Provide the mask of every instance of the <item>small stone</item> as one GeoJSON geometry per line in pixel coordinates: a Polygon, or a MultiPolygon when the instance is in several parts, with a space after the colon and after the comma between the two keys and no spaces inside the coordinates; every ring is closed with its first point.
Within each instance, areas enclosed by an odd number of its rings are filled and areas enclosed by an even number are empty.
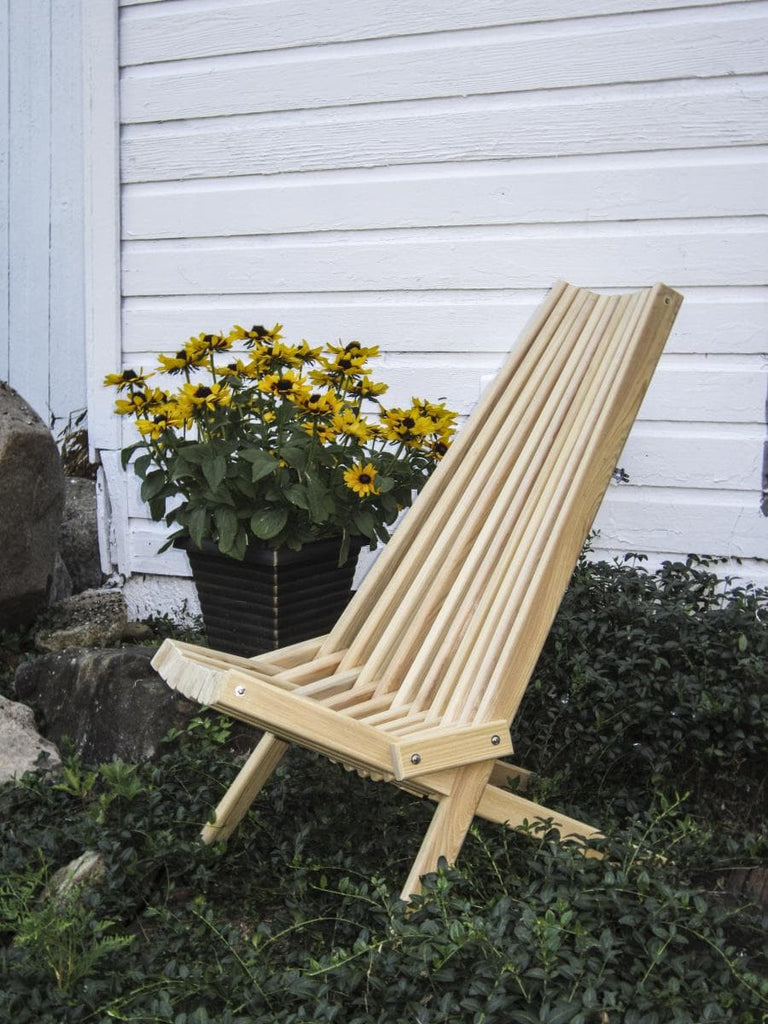
{"type": "Polygon", "coordinates": [[[37,730],[32,709],[25,705],[0,696],[0,784],[22,776],[26,772],[43,766],[52,767],[60,764],[59,754],[54,744],[42,738],[37,730]],[[45,761],[40,758],[42,754],[46,755],[45,761]]]}
{"type": "Polygon", "coordinates": [[[147,624],[143,622],[129,621],[126,625],[121,638],[126,641],[139,642],[151,639],[154,637],[153,629],[147,624]]]}
{"type": "Polygon", "coordinates": [[[98,851],[86,850],[83,854],[60,869],[52,876],[49,888],[49,892],[54,900],[60,900],[65,898],[75,890],[86,885],[91,886],[97,884],[104,876],[106,869],[104,862],[98,851]]]}

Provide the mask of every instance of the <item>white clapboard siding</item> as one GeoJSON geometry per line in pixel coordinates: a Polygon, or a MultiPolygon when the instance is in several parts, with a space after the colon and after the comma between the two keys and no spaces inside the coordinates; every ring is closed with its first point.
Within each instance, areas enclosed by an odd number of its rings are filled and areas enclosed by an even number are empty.
{"type": "MultiPolygon", "coordinates": [[[[378,293],[274,294],[128,297],[123,302],[124,355],[126,364],[149,358],[146,353],[176,350],[193,334],[227,331],[233,324],[284,323],[287,341],[299,342],[303,337],[313,342],[357,340],[389,350],[422,351],[446,355],[468,351],[508,352],[545,294],[543,289],[422,292],[395,291],[378,293]]],[[[669,353],[768,353],[768,288],[686,288],[684,302],[665,350],[669,353]]]]}
{"type": "Polygon", "coordinates": [[[512,159],[587,154],[749,145],[768,137],[768,86],[763,78],[737,76],[713,80],[651,83],[492,96],[385,104],[316,111],[299,111],[125,126],[123,134],[123,177],[125,182],[153,181],[413,163],[460,162],[479,159],[512,159]]]}
{"type": "Polygon", "coordinates": [[[567,277],[574,267],[588,286],[631,288],[655,278],[674,281],[676,286],[716,284],[724,278],[736,285],[764,284],[768,255],[768,217],[723,222],[719,220],[576,225],[417,229],[405,232],[328,233],[321,236],[263,236],[220,240],[125,243],[123,257],[124,295],[226,293],[242,293],[256,286],[268,292],[400,289],[501,288],[514,280],[519,287],[544,287],[555,277],[567,277]]]}
{"type": "Polygon", "coordinates": [[[652,208],[658,218],[693,218],[704,208],[710,216],[750,216],[764,213],[768,175],[768,153],[762,148],[738,149],[560,158],[556,163],[545,159],[465,163],[461,165],[359,169],[286,175],[126,185],[122,197],[122,229],[125,240],[209,237],[343,230],[356,231],[387,228],[540,223],[544,214],[553,223],[639,219],[652,208]]]}
{"type": "Polygon", "coordinates": [[[619,461],[629,478],[629,484],[640,487],[685,487],[697,490],[714,488],[731,491],[753,491],[761,477],[765,431],[761,424],[648,422],[641,419],[636,424],[619,461]],[[706,473],[702,472],[702,454],[706,460],[706,473]]]}
{"type": "Polygon", "coordinates": [[[623,551],[650,552],[677,551],[681,553],[720,554],[745,558],[753,557],[755,550],[764,550],[765,520],[759,509],[759,493],[755,492],[752,503],[746,505],[740,495],[727,491],[696,491],[688,489],[651,489],[631,488],[619,485],[610,487],[594,526],[602,535],[611,537],[610,546],[623,551]]]}
{"type": "Polygon", "coordinates": [[[228,96],[228,115],[490,94],[684,78],[748,75],[762,70],[765,60],[765,40],[768,35],[768,4],[757,3],[718,12],[676,11],[639,18],[611,19],[603,30],[580,18],[566,23],[530,24],[495,29],[492,33],[450,33],[436,45],[432,37],[388,40],[386,44],[315,48],[304,56],[288,50],[265,58],[262,54],[155,65],[127,71],[122,77],[121,104],[124,123],[216,117],[221,113],[221,96],[228,96]]]}
{"type": "MultiPolygon", "coordinates": [[[[768,2],[692,0],[475,0],[393,0],[172,0],[120,3],[122,366],[153,367],[157,352],[176,350],[192,334],[281,321],[289,341],[360,341],[382,348],[375,375],[390,385],[387,402],[402,405],[415,394],[440,397],[465,414],[556,277],[605,291],[636,289],[662,279],[683,292],[685,303],[619,464],[630,480],[612,484],[598,521],[597,553],[648,552],[652,560],[698,551],[743,558],[756,579],[768,554],[768,519],[761,515],[768,378],[768,2]]],[[[187,574],[186,558],[176,551],[157,556],[166,528],[149,521],[136,480],[117,473],[112,462],[108,475],[124,539],[116,558],[123,572],[187,574]]],[[[119,423],[123,444],[135,439],[129,422],[119,423]]]]}
{"type": "MultiPolygon", "coordinates": [[[[443,0],[439,3],[417,3],[388,0],[336,0],[332,3],[319,3],[315,0],[257,0],[245,3],[222,0],[188,0],[184,3],[161,4],[154,0],[121,0],[121,60],[124,65],[246,52],[256,52],[351,41],[504,26],[509,25],[663,10],[671,6],[668,0],[578,0],[550,0],[546,3],[536,0],[478,0],[443,0]]],[[[675,8],[706,6],[710,0],[675,0],[675,8]]],[[[726,0],[736,11],[742,5],[726,0]]]]}

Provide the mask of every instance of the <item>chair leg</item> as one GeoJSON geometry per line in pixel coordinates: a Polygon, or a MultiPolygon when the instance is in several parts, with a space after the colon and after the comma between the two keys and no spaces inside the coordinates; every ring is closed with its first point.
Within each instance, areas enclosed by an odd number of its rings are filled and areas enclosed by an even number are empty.
{"type": "Polygon", "coordinates": [[[209,844],[215,841],[224,841],[229,837],[246,813],[263,786],[279,764],[289,744],[267,732],[257,745],[226,792],[215,811],[215,821],[206,825],[200,834],[204,843],[209,844]]]}
{"type": "Polygon", "coordinates": [[[420,891],[422,876],[437,869],[439,860],[444,857],[450,865],[456,860],[474,816],[479,802],[486,788],[493,766],[493,762],[480,762],[457,770],[451,792],[440,798],[431,822],[402,891],[401,898],[406,902],[420,891]]]}

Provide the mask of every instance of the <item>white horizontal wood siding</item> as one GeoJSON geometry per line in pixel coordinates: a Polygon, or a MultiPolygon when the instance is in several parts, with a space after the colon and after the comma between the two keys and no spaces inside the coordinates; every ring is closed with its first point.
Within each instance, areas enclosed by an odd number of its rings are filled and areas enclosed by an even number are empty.
{"type": "MultiPolygon", "coordinates": [[[[662,279],[685,293],[684,307],[620,464],[630,479],[612,486],[599,516],[598,552],[642,551],[657,559],[695,551],[745,559],[741,572],[768,582],[768,522],[761,512],[768,355],[768,3],[691,0],[519,0],[431,0],[418,4],[380,0],[259,0],[122,0],[120,21],[122,161],[122,343],[124,364],[151,366],[158,351],[176,347],[192,333],[228,328],[233,322],[284,322],[289,338],[360,340],[382,347],[381,372],[397,401],[418,389],[467,411],[545,291],[558,276],[598,290],[632,289],[662,279]]],[[[126,481],[124,501],[128,540],[121,555],[123,571],[184,573],[181,555],[155,556],[164,530],[146,519],[134,481],[126,481]]]]}
{"type": "Polygon", "coordinates": [[[80,0],[23,0],[0,0],[0,378],[8,381],[57,432],[65,426],[71,413],[86,406],[86,378],[84,362],[82,98],[80,0]]]}

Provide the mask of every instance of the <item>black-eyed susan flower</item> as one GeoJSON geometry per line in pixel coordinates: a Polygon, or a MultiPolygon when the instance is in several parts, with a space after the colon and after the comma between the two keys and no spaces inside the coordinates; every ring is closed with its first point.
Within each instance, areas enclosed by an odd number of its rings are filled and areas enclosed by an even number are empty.
{"type": "Polygon", "coordinates": [[[434,425],[430,419],[420,414],[419,410],[414,408],[407,410],[393,408],[382,412],[381,421],[382,432],[387,439],[394,442],[408,442],[420,439],[428,435],[434,431],[434,425]]]}
{"type": "Polygon", "coordinates": [[[344,408],[333,415],[332,424],[337,433],[356,438],[364,442],[370,439],[371,433],[371,428],[367,421],[361,418],[352,410],[348,408],[344,408]]]}
{"type": "Polygon", "coordinates": [[[184,412],[203,408],[213,411],[216,407],[230,405],[232,394],[227,384],[215,383],[208,385],[187,383],[183,387],[177,399],[180,406],[184,412]]]}
{"type": "Polygon", "coordinates": [[[371,463],[365,465],[357,464],[344,471],[343,477],[345,485],[362,498],[380,493],[375,486],[375,482],[377,471],[371,463]]]}
{"type": "Polygon", "coordinates": [[[297,404],[303,412],[313,416],[331,416],[338,412],[341,406],[341,402],[332,391],[319,391],[308,389],[297,398],[297,404]]]}
{"type": "Polygon", "coordinates": [[[140,390],[136,390],[129,393],[127,398],[117,399],[115,403],[115,411],[120,415],[138,415],[144,413],[148,410],[157,409],[169,400],[166,392],[158,388],[140,390]]]}
{"type": "Polygon", "coordinates": [[[301,429],[311,437],[317,438],[321,443],[326,444],[331,443],[337,440],[338,434],[328,422],[321,420],[308,419],[301,423],[301,429]]]}
{"type": "Polygon", "coordinates": [[[132,369],[127,369],[119,374],[110,374],[105,377],[104,382],[104,386],[115,386],[119,393],[127,388],[143,388],[149,378],[153,374],[146,374],[142,371],[137,372],[132,369]]]}
{"type": "Polygon", "coordinates": [[[259,381],[257,386],[259,391],[276,397],[294,399],[300,394],[304,394],[307,390],[301,377],[294,371],[288,371],[282,374],[278,373],[267,374],[259,381]]]}

